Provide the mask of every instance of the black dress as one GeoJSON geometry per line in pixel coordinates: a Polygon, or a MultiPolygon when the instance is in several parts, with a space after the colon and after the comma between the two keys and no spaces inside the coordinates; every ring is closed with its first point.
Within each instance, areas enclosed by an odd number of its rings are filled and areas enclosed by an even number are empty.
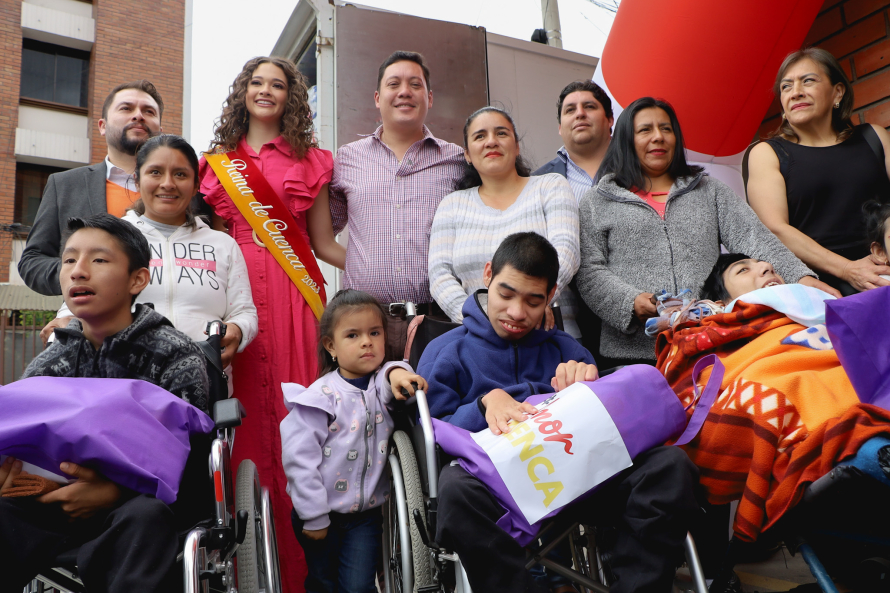
{"type": "MultiPolygon", "coordinates": [[[[869,145],[863,134],[866,124],[855,127],[850,137],[837,145],[825,147],[812,147],[799,145],[780,138],[772,138],[765,141],[773,148],[780,162],[780,171],[785,181],[788,207],[789,223],[827,249],[850,260],[860,259],[870,253],[865,234],[863,204],[874,199],[883,202],[890,200],[890,187],[885,166],[869,145]]],[[[848,285],[841,288],[842,280],[821,272],[819,278],[844,292],[848,285]]]]}

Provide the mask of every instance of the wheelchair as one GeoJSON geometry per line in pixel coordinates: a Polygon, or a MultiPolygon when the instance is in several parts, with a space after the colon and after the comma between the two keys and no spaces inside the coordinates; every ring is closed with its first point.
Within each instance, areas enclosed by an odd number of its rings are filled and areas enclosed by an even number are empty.
{"type": "MultiPolygon", "coordinates": [[[[802,586],[801,590],[828,593],[838,593],[840,589],[835,583],[835,578],[856,593],[873,593],[890,592],[890,516],[885,510],[890,491],[886,482],[873,474],[873,468],[864,466],[855,458],[843,462],[808,486],[798,504],[755,543],[744,542],[735,537],[731,540],[719,573],[714,582],[714,587],[726,586],[735,565],[754,555],[756,561],[764,552],[782,544],[793,555],[800,554],[806,563],[816,583],[802,586]]],[[[878,437],[871,451],[890,443],[886,438],[878,437]]],[[[862,449],[870,447],[871,440],[862,449]]]]}
{"type": "MultiPolygon", "coordinates": [[[[415,394],[414,403],[395,415],[395,428],[388,459],[391,472],[390,495],[383,508],[383,580],[381,591],[385,593],[428,593],[439,592],[472,593],[469,581],[457,555],[441,547],[433,538],[436,532],[439,472],[442,468],[425,393],[419,389],[415,394]]],[[[526,569],[539,565],[565,578],[585,590],[608,593],[609,571],[597,547],[595,527],[575,523],[565,524],[557,517],[543,526],[535,543],[528,547],[526,569]],[[547,557],[551,550],[567,539],[571,553],[571,566],[564,566],[547,557]]],[[[409,340],[404,357],[415,369],[425,345],[431,340],[460,325],[417,316],[409,326],[409,340]]],[[[692,535],[687,535],[684,548],[694,593],[709,593],[692,535]]]]}
{"type": "MultiPolygon", "coordinates": [[[[237,473],[237,482],[233,484],[230,455],[236,430],[246,415],[243,407],[237,399],[227,397],[227,381],[221,361],[220,344],[225,328],[219,320],[207,324],[208,340],[198,343],[207,361],[216,434],[209,445],[207,495],[213,493],[211,518],[202,521],[179,536],[184,545],[176,558],[183,570],[183,592],[188,593],[224,592],[229,593],[280,593],[281,587],[276,539],[269,490],[261,486],[256,466],[251,460],[242,460],[237,473]]],[[[39,576],[25,589],[23,593],[42,593],[53,590],[63,593],[79,593],[85,590],[77,574],[77,549],[64,552],[56,558],[54,568],[39,576]]]]}

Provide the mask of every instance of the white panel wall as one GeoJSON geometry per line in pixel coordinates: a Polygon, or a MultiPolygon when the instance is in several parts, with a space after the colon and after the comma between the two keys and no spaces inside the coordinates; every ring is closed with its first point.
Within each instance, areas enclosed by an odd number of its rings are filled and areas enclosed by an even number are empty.
{"type": "Polygon", "coordinates": [[[77,0],[24,0],[27,3],[83,17],[93,18],[93,5],[88,2],[84,2],[77,0]]]}
{"type": "Polygon", "coordinates": [[[92,6],[73,0],[29,0],[22,3],[21,25],[24,37],[74,48],[89,51],[95,40],[95,21],[92,17],[92,6]],[[89,9],[88,15],[84,7],[89,9]]]}
{"type": "Polygon", "coordinates": [[[27,241],[23,239],[14,239],[12,247],[12,258],[9,264],[9,278],[8,283],[15,285],[25,285],[25,283],[18,273],[17,266],[27,241]]]}
{"type": "Polygon", "coordinates": [[[489,33],[487,37],[489,92],[491,105],[504,107],[513,116],[522,140],[522,153],[535,168],[553,159],[562,142],[558,134],[558,125],[556,117],[556,104],[560,91],[573,80],[592,79],[599,58],[588,56],[540,44],[489,33]]]}
{"type": "Polygon", "coordinates": [[[86,115],[82,115],[24,105],[19,105],[18,128],[59,134],[67,136],[89,137],[89,119],[86,115]]]}
{"type": "Polygon", "coordinates": [[[89,164],[90,152],[90,139],[85,136],[71,136],[57,133],[27,129],[19,127],[16,131],[15,154],[18,161],[62,167],[75,167],[89,164]]]}

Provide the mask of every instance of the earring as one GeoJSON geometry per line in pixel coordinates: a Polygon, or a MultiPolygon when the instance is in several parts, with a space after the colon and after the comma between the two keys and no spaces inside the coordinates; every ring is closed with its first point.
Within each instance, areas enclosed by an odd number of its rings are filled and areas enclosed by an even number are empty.
{"type": "Polygon", "coordinates": [[[333,362],[336,362],[337,358],[335,355],[332,355],[333,362]]]}
{"type": "Polygon", "coordinates": [[[834,108],[837,109],[840,107],[840,104],[841,103],[837,102],[834,104],[834,108]]]}
{"type": "Polygon", "coordinates": [[[786,115],[783,111],[782,115],[782,119],[784,120],[788,119],[786,117],[786,115]]]}

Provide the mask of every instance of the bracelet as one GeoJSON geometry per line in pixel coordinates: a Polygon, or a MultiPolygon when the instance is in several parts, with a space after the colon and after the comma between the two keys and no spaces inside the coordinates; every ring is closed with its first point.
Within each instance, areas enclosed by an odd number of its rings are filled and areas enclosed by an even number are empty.
{"type": "Polygon", "coordinates": [[[476,401],[478,409],[483,416],[483,418],[486,414],[486,409],[485,405],[482,400],[484,396],[479,396],[476,401]]]}

